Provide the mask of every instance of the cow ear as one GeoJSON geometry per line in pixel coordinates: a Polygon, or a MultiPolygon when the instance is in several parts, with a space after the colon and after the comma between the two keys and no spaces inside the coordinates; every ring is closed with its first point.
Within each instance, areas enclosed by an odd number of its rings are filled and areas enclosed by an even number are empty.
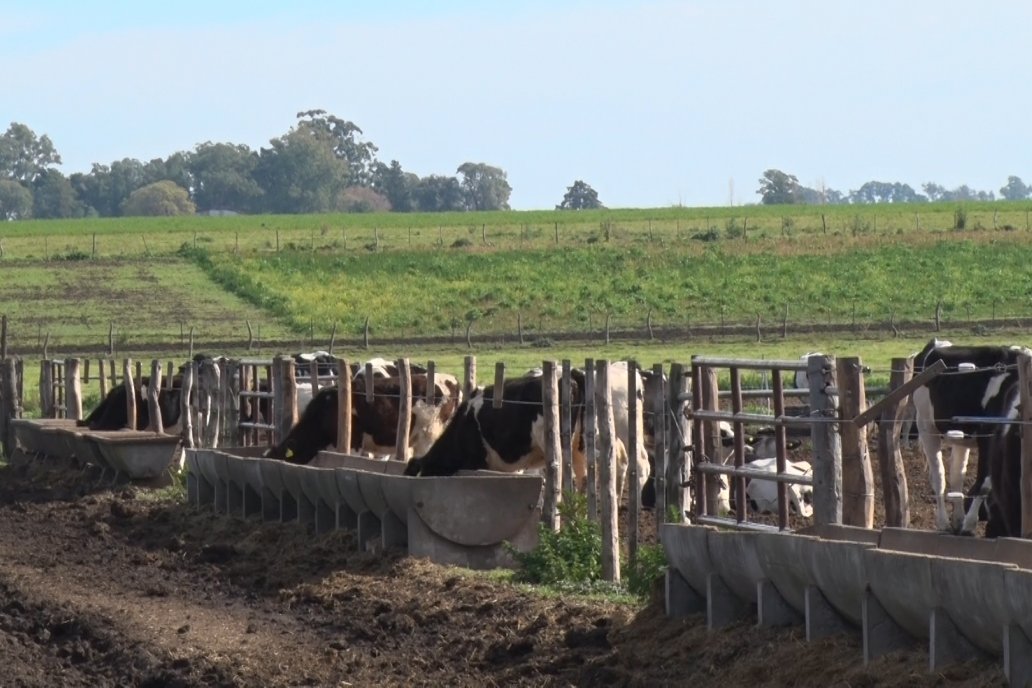
{"type": "Polygon", "coordinates": [[[285,456],[288,460],[294,456],[294,452],[291,448],[287,448],[285,452],[285,456]]]}

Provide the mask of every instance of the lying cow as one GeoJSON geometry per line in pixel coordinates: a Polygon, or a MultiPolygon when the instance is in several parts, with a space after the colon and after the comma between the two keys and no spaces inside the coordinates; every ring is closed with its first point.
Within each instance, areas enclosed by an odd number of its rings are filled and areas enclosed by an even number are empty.
{"type": "MultiPolygon", "coordinates": [[[[1003,417],[1007,412],[1004,392],[1017,378],[1016,362],[1019,354],[1029,350],[1014,346],[953,346],[950,342],[933,339],[915,357],[915,375],[941,360],[946,364],[946,370],[912,392],[920,443],[928,462],[931,485],[936,502],[936,527],[941,530],[952,530],[945,506],[946,479],[944,473],[943,448],[950,448],[949,490],[962,493],[970,449],[977,448],[980,454],[973,494],[980,493],[988,472],[989,440],[995,428],[991,423],[954,423],[953,417],[1003,417]],[[960,437],[951,436],[950,431],[962,433],[960,437]]],[[[979,517],[979,509],[973,506],[958,525],[961,533],[973,533],[979,517]]],[[[960,514],[954,514],[955,521],[959,521],[960,514]]]]}
{"type": "MultiPolygon", "coordinates": [[[[462,403],[441,435],[428,451],[411,460],[406,468],[406,476],[448,476],[463,470],[487,469],[508,472],[545,467],[544,419],[542,401],[542,378],[533,376],[505,380],[502,389],[502,406],[495,409],[493,402],[496,392],[494,384],[483,388],[462,403]]],[[[576,487],[582,490],[586,482],[586,460],[582,441],[584,376],[578,371],[573,371],[570,389],[573,412],[573,469],[576,487]]],[[[565,400],[560,388],[560,405],[565,400]]]]}
{"type": "MultiPolygon", "coordinates": [[[[759,513],[778,513],[777,482],[758,478],[754,479],[747,479],[746,495],[750,510],[759,513]]],[[[812,486],[789,483],[786,491],[789,501],[789,512],[807,518],[813,515],[812,499],[812,486]]],[[[751,461],[744,465],[743,469],[761,473],[775,474],[777,471],[776,458],[764,458],[751,461]]],[[[812,467],[807,461],[786,461],[785,473],[800,476],[812,476],[812,467]]]]}
{"type": "MultiPolygon", "coordinates": [[[[392,455],[396,448],[401,385],[399,378],[376,378],[374,384],[374,397],[372,402],[367,401],[364,386],[352,388],[352,428],[350,447],[373,454],[392,455]]],[[[268,451],[266,456],[302,464],[308,463],[323,449],[335,446],[338,432],[338,387],[324,387],[316,394],[282,442],[268,451]]],[[[447,420],[457,405],[458,385],[454,377],[447,375],[436,375],[433,405],[425,401],[428,381],[427,375],[413,374],[411,380],[413,403],[410,424],[410,452],[421,454],[427,451],[442,430],[442,426],[425,422],[428,417],[436,421],[447,420]],[[425,410],[427,406],[432,406],[439,411],[430,413],[425,410]]]]}

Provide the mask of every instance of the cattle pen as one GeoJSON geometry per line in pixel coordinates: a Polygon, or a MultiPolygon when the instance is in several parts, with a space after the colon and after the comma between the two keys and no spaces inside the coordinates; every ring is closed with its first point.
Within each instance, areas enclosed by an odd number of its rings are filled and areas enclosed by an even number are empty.
{"type": "MultiPolygon", "coordinates": [[[[928,378],[912,378],[912,362],[894,359],[890,383],[878,403],[868,407],[860,359],[819,356],[793,361],[696,357],[687,365],[628,367],[629,408],[643,403],[655,459],[656,527],[670,563],[666,581],[666,609],[671,616],[702,612],[713,629],[751,616],[762,626],[804,623],[808,640],[839,631],[860,633],[864,662],[909,643],[927,641],[930,670],[983,653],[1000,656],[1011,684],[1024,685],[1032,678],[1032,543],[1015,539],[981,540],[908,529],[908,492],[901,463],[899,439],[906,395],[928,378]],[[745,480],[770,480],[778,486],[775,519],[751,521],[747,508],[737,508],[733,519],[717,513],[715,494],[719,476],[728,476],[738,505],[745,505],[745,480]],[[761,477],[744,466],[746,426],[763,423],[774,427],[776,472],[761,477]],[[813,476],[787,474],[785,436],[801,427],[811,440],[813,476]],[[814,522],[805,527],[788,513],[787,483],[813,486],[814,522]],[[717,462],[720,421],[732,424],[734,464],[717,462]],[[881,477],[885,527],[874,529],[874,471],[881,477]],[[771,389],[744,389],[742,371],[761,371],[770,376],[771,389]],[[806,372],[807,389],[786,389],[785,373],[806,372]],[[747,410],[746,399],[770,398],[772,415],[747,410]],[[785,399],[806,398],[805,415],[791,415],[785,399]],[[875,452],[869,450],[866,423],[873,423],[875,452]],[[638,372],[652,373],[638,396],[638,372]]],[[[178,373],[173,362],[152,361],[145,390],[142,361],[104,359],[91,366],[85,359],[45,360],[40,368],[41,411],[47,418],[82,419],[82,385],[96,383],[104,394],[121,384],[128,409],[149,405],[152,431],[162,419],[156,387],[179,389],[181,418],[175,430],[187,452],[191,504],[224,514],[306,524],[319,534],[338,527],[357,530],[359,542],[369,546],[407,546],[412,553],[451,563],[475,548],[501,545],[480,530],[473,539],[446,518],[455,507],[488,509],[509,500],[534,517],[509,521],[505,535],[523,545],[533,541],[538,521],[561,528],[557,505],[572,485],[573,407],[558,402],[571,384],[571,362],[542,362],[546,458],[543,476],[460,475],[452,479],[401,479],[402,461],[376,461],[355,455],[348,443],[352,393],[373,394],[371,374],[363,378],[363,390],[351,390],[351,366],[341,358],[326,375],[313,362],[308,369],[290,357],[190,361],[178,373]],[[341,402],[337,442],[304,471],[259,456],[297,424],[299,384],[308,384],[312,393],[336,385],[341,402]],[[473,502],[462,492],[482,489],[473,502]]],[[[588,359],[583,442],[587,450],[589,513],[602,524],[607,577],[620,578],[615,436],[608,362],[588,359]]],[[[6,356],[0,366],[0,434],[7,457],[18,456],[25,379],[22,360],[6,356]]],[[[635,551],[641,493],[628,489],[626,548],[635,551]]],[[[460,375],[466,392],[476,389],[476,358],[469,356],[460,375]]],[[[497,549],[466,562],[493,566],[503,561],[497,549]]],[[[126,473],[110,463],[102,473],[104,480],[125,480],[126,473]]],[[[495,365],[493,383],[500,386],[506,375],[504,363],[495,365]]],[[[628,462],[628,485],[637,485],[634,460],[628,462]]],[[[413,401],[403,388],[398,404],[411,410],[413,401]]],[[[405,433],[399,431],[397,456],[405,457],[405,433]]],[[[1019,371],[1028,381],[1029,360],[1019,371]]],[[[407,372],[407,358],[395,363],[407,372]]]]}

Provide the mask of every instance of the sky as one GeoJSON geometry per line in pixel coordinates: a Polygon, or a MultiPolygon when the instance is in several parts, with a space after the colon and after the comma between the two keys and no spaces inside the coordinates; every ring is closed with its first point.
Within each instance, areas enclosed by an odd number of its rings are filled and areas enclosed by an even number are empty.
{"type": "Polygon", "coordinates": [[[793,175],[804,185],[850,192],[868,181],[905,182],[919,192],[925,182],[997,192],[1012,174],[1032,184],[1032,52],[1029,48],[1032,3],[1010,0],[525,0],[505,3],[465,0],[298,0],[276,3],[230,0],[181,0],[175,4],[123,0],[1,0],[0,19],[0,130],[15,121],[51,138],[67,175],[126,158],[159,159],[208,141],[245,144],[256,151],[289,131],[301,111],[320,109],[357,125],[385,163],[396,159],[409,173],[451,175],[465,162],[487,163],[507,172],[513,209],[552,209],[577,179],[588,183],[607,207],[723,206],[756,203],[763,171],[774,168],[793,175]]]}

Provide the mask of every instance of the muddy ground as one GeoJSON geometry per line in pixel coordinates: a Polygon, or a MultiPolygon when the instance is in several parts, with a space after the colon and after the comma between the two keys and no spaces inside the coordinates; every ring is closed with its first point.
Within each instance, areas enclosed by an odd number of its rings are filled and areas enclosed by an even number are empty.
{"type": "Polygon", "coordinates": [[[171,500],[155,500],[151,490],[135,487],[95,491],[67,467],[38,464],[0,467],[0,686],[693,686],[1003,686],[998,660],[987,660],[953,667],[940,674],[927,673],[927,653],[920,648],[883,657],[864,668],[858,634],[806,643],[801,628],[761,631],[748,623],[710,634],[701,615],[677,621],[664,618],[659,587],[648,605],[634,606],[568,597],[547,597],[478,575],[390,553],[358,554],[350,536],[339,532],[317,537],[294,525],[272,526],[199,512],[171,500]]]}

